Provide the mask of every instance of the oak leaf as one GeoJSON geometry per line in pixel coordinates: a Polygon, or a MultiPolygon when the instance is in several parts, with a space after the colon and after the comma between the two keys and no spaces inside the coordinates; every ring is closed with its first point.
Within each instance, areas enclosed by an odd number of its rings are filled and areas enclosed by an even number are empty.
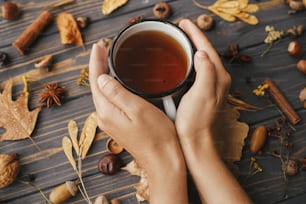
{"type": "Polygon", "coordinates": [[[12,101],[12,93],[13,79],[9,79],[6,84],[2,93],[0,93],[0,108],[1,112],[0,119],[0,129],[4,129],[5,132],[2,134],[0,134],[0,141],[7,140],[19,140],[29,138],[32,140],[31,137],[32,132],[34,129],[38,115],[41,109],[40,107],[33,110],[29,112],[28,105],[28,92],[24,92],[20,95],[16,101],[12,101]]]}

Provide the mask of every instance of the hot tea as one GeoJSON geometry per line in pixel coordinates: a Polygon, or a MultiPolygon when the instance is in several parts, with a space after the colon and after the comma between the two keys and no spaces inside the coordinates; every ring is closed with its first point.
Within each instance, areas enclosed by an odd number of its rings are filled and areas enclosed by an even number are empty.
{"type": "Polygon", "coordinates": [[[119,47],[114,59],[116,75],[128,86],[138,92],[149,94],[161,93],[172,89],[181,83],[186,77],[188,70],[188,59],[183,47],[172,37],[160,31],[141,31],[126,38],[119,47]]]}

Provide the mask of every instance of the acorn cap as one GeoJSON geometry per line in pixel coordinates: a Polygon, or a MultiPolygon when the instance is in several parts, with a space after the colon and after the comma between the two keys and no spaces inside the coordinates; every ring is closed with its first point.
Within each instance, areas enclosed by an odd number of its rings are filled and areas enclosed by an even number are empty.
{"type": "Polygon", "coordinates": [[[113,154],[117,154],[121,153],[124,149],[123,147],[114,140],[111,138],[109,138],[106,144],[106,147],[109,152],[113,154]]]}

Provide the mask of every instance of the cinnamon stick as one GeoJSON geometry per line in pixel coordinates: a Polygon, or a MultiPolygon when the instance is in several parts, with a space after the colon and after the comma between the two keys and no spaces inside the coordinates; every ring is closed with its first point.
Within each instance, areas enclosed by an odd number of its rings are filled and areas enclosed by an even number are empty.
{"type": "Polygon", "coordinates": [[[23,31],[21,35],[19,35],[15,41],[12,44],[18,51],[20,55],[25,55],[26,52],[34,41],[36,40],[42,31],[48,24],[52,22],[53,18],[52,14],[47,10],[43,10],[39,16],[23,31]]]}
{"type": "Polygon", "coordinates": [[[269,78],[264,81],[264,83],[269,85],[268,91],[271,97],[275,102],[284,114],[288,120],[292,125],[296,125],[300,120],[301,122],[301,118],[292,107],[284,96],[279,89],[272,80],[272,79],[269,78]]]}

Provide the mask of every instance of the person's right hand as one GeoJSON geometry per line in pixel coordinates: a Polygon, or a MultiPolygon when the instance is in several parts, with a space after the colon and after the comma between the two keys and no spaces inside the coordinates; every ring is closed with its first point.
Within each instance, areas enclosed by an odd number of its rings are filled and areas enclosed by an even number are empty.
{"type": "Polygon", "coordinates": [[[230,76],[226,71],[217,53],[211,44],[201,31],[189,20],[182,20],[179,25],[187,34],[191,39],[197,50],[194,59],[194,63],[196,75],[196,78],[194,83],[190,89],[182,98],[179,105],[175,122],[178,134],[183,146],[185,141],[189,143],[194,140],[195,143],[199,134],[208,133],[210,134],[218,112],[224,100],[227,96],[229,87],[231,80],[230,76]]]}

